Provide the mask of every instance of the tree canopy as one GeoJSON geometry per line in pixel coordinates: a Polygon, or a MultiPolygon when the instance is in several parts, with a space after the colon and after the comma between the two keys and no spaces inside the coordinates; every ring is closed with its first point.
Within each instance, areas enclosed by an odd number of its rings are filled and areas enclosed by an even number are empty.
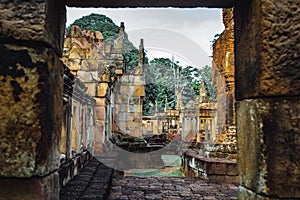
{"type": "Polygon", "coordinates": [[[183,106],[191,100],[195,100],[196,96],[200,94],[199,93],[201,82],[204,82],[205,87],[208,93],[209,98],[212,102],[216,100],[216,92],[213,84],[211,79],[212,75],[211,67],[207,66],[201,69],[198,69],[190,66],[184,67],[181,66],[167,58],[156,58],[150,61],[145,70],[145,74],[146,86],[145,85],[146,94],[144,103],[143,108],[143,115],[150,115],[154,113],[157,103],[158,111],[164,111],[166,101],[168,109],[175,109],[177,101],[176,90],[181,93],[182,102],[183,106]]]}

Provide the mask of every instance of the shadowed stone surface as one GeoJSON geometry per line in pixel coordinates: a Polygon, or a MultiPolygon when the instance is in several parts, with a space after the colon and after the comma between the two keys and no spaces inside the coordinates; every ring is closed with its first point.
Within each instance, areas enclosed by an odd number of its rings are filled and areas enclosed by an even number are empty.
{"type": "Polygon", "coordinates": [[[50,175],[42,178],[38,177],[30,178],[20,178],[10,179],[12,178],[2,179],[0,182],[0,200],[33,200],[37,199],[50,200],[58,200],[59,188],[58,180],[59,178],[57,173],[54,173],[50,175]]]}
{"type": "Polygon", "coordinates": [[[300,166],[299,156],[300,148],[300,142],[299,138],[300,132],[300,98],[291,98],[289,99],[265,99],[245,100],[237,103],[237,108],[238,112],[237,117],[239,119],[237,124],[238,132],[238,165],[240,178],[242,186],[256,192],[258,194],[268,195],[273,197],[290,198],[295,197],[300,198],[300,174],[299,170],[300,166]]]}
{"type": "Polygon", "coordinates": [[[300,91],[300,42],[300,28],[299,23],[300,17],[299,13],[300,11],[299,2],[291,0],[281,0],[277,1],[263,0],[264,1],[257,0],[253,1],[238,1],[235,11],[235,42],[236,66],[235,70],[236,86],[236,100],[248,98],[270,96],[295,95],[299,95],[300,91]]]}
{"type": "Polygon", "coordinates": [[[59,160],[59,139],[61,127],[63,80],[63,65],[52,49],[44,48],[29,48],[24,46],[6,45],[4,46],[0,45],[0,55],[7,55],[0,60],[0,114],[0,153],[1,162],[0,167],[0,176],[11,177],[29,177],[33,175],[43,176],[50,173],[58,168],[59,160]]]}
{"type": "Polygon", "coordinates": [[[76,176],[63,187],[61,188],[60,193],[60,200],[92,200],[107,199],[109,192],[112,178],[113,170],[101,163],[97,159],[92,159],[83,170],[78,173],[80,174],[76,176]]]}
{"type": "Polygon", "coordinates": [[[222,200],[237,199],[237,187],[233,185],[223,185],[210,183],[204,180],[188,177],[131,177],[115,176],[112,182],[112,187],[110,195],[108,199],[111,200],[140,199],[166,199],[171,200],[176,199],[205,200],[203,199],[218,200],[222,200]]]}
{"type": "Polygon", "coordinates": [[[39,0],[29,1],[17,0],[13,1],[1,0],[0,3],[0,25],[0,40],[4,40],[8,41],[15,40],[20,40],[17,43],[21,41],[23,43],[40,43],[44,46],[46,45],[50,46],[55,49],[56,53],[61,56],[63,41],[63,34],[65,30],[65,23],[66,19],[65,14],[65,9],[64,2],[59,0],[39,0]]]}

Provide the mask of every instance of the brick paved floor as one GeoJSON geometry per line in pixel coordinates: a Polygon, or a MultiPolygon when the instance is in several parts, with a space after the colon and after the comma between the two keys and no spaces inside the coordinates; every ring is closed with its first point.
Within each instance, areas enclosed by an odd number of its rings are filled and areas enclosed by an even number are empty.
{"type": "Polygon", "coordinates": [[[81,170],[77,176],[76,176],[63,187],[61,188],[60,193],[60,200],[96,200],[107,199],[110,189],[113,172],[113,170],[100,162],[96,159],[92,159],[87,165],[86,167],[81,170]]]}
{"type": "Polygon", "coordinates": [[[178,200],[182,199],[187,200],[224,200],[237,199],[237,191],[238,187],[233,185],[224,185],[209,183],[205,180],[201,180],[189,177],[132,177],[114,176],[113,178],[111,190],[108,200],[118,200],[116,199],[125,200],[138,200],[147,199],[152,200],[157,199],[174,200],[178,200]]]}
{"type": "Polygon", "coordinates": [[[144,177],[128,176],[126,177],[117,175],[113,176],[113,170],[100,162],[96,159],[92,159],[83,170],[63,187],[61,188],[60,195],[60,200],[99,200],[103,199],[116,200],[141,200],[145,199],[152,200],[156,199],[173,200],[177,200],[181,199],[188,200],[224,200],[237,199],[237,186],[231,185],[221,185],[207,182],[207,181],[189,177],[144,177]]]}

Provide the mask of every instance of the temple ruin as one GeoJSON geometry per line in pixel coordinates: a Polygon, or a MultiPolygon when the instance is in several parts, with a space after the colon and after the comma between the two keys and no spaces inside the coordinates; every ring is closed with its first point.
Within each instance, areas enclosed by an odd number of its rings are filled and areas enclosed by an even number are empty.
{"type": "MultiPolygon", "coordinates": [[[[299,1],[268,0],[256,1],[213,0],[209,1],[202,0],[185,2],[176,0],[171,2],[159,1],[118,1],[72,0],[60,1],[56,0],[24,1],[15,1],[1,1],[0,6],[1,13],[0,24],[0,50],[2,57],[0,61],[0,149],[1,153],[0,170],[0,199],[59,199],[60,181],[59,170],[61,158],[69,158],[73,154],[93,148],[92,153],[103,150],[103,144],[109,137],[108,127],[113,129],[113,117],[102,118],[112,114],[109,91],[113,89],[110,83],[115,81],[125,73],[121,60],[122,56],[121,46],[100,45],[103,40],[100,33],[80,31],[74,27],[72,34],[65,36],[66,6],[89,7],[199,7],[234,8],[233,15],[230,9],[224,11],[224,21],[227,28],[215,45],[220,56],[214,56],[216,67],[215,76],[219,94],[228,107],[225,117],[217,119],[216,128],[220,134],[229,132],[236,126],[238,152],[237,156],[239,183],[239,199],[300,199],[299,150],[300,93],[299,20],[299,1]],[[73,57],[69,63],[62,57],[70,50],[73,57]],[[108,53],[109,57],[105,59],[90,49],[108,53]],[[232,44],[225,42],[224,38],[233,39],[234,34],[234,51],[232,44]],[[76,107],[75,115],[70,116],[70,110],[76,107]],[[227,83],[223,89],[218,81],[227,83]],[[65,50],[64,43],[70,45],[65,50]],[[95,111],[90,110],[95,104],[95,111]],[[69,137],[74,132],[74,138],[69,137]],[[76,121],[81,118],[81,122],[76,121]]],[[[215,167],[210,167],[212,174],[227,173],[232,165],[228,163],[219,170],[215,167]]],[[[90,158],[87,152],[84,156],[78,156],[75,161],[79,168],[84,166],[85,161],[90,158]]],[[[142,100],[142,92],[137,97],[142,100]]],[[[219,140],[224,142],[227,136],[219,140]]],[[[122,41],[115,43],[122,45],[122,41]]]]}

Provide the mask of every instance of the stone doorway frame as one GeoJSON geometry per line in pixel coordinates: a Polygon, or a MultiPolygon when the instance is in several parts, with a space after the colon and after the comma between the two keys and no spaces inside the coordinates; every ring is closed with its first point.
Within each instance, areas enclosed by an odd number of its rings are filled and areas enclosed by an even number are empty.
{"type": "Polygon", "coordinates": [[[0,62],[0,77],[2,81],[0,87],[4,92],[0,94],[2,100],[0,104],[2,117],[0,126],[1,130],[1,145],[7,144],[14,148],[19,147],[14,151],[10,151],[1,146],[1,150],[6,152],[6,159],[13,161],[9,164],[5,160],[1,169],[0,190],[0,196],[7,196],[13,199],[59,199],[58,174],[57,176],[59,139],[62,117],[60,113],[62,106],[62,88],[57,86],[62,84],[62,65],[59,59],[62,53],[62,44],[65,25],[65,5],[83,7],[91,6],[96,7],[215,7],[223,8],[235,6],[234,18],[235,22],[235,75],[238,146],[239,150],[238,161],[240,177],[239,199],[281,199],[300,198],[300,165],[299,161],[300,141],[299,117],[300,109],[300,63],[299,40],[299,6],[297,1],[271,0],[236,1],[230,0],[192,0],[188,2],[183,2],[178,0],[160,1],[156,0],[145,2],[134,0],[130,1],[68,0],[64,2],[58,0],[40,1],[35,0],[31,2],[14,1],[10,2],[1,2],[0,7],[4,14],[0,19],[0,27],[1,55],[5,55],[0,62]],[[26,113],[33,113],[29,118],[21,112],[27,107],[26,113]],[[11,186],[16,189],[14,193],[7,192],[11,186]],[[23,83],[30,83],[31,88],[23,87],[23,83]],[[21,159],[21,155],[26,155],[26,159],[21,159]],[[11,137],[15,133],[18,137],[11,137]]]}

